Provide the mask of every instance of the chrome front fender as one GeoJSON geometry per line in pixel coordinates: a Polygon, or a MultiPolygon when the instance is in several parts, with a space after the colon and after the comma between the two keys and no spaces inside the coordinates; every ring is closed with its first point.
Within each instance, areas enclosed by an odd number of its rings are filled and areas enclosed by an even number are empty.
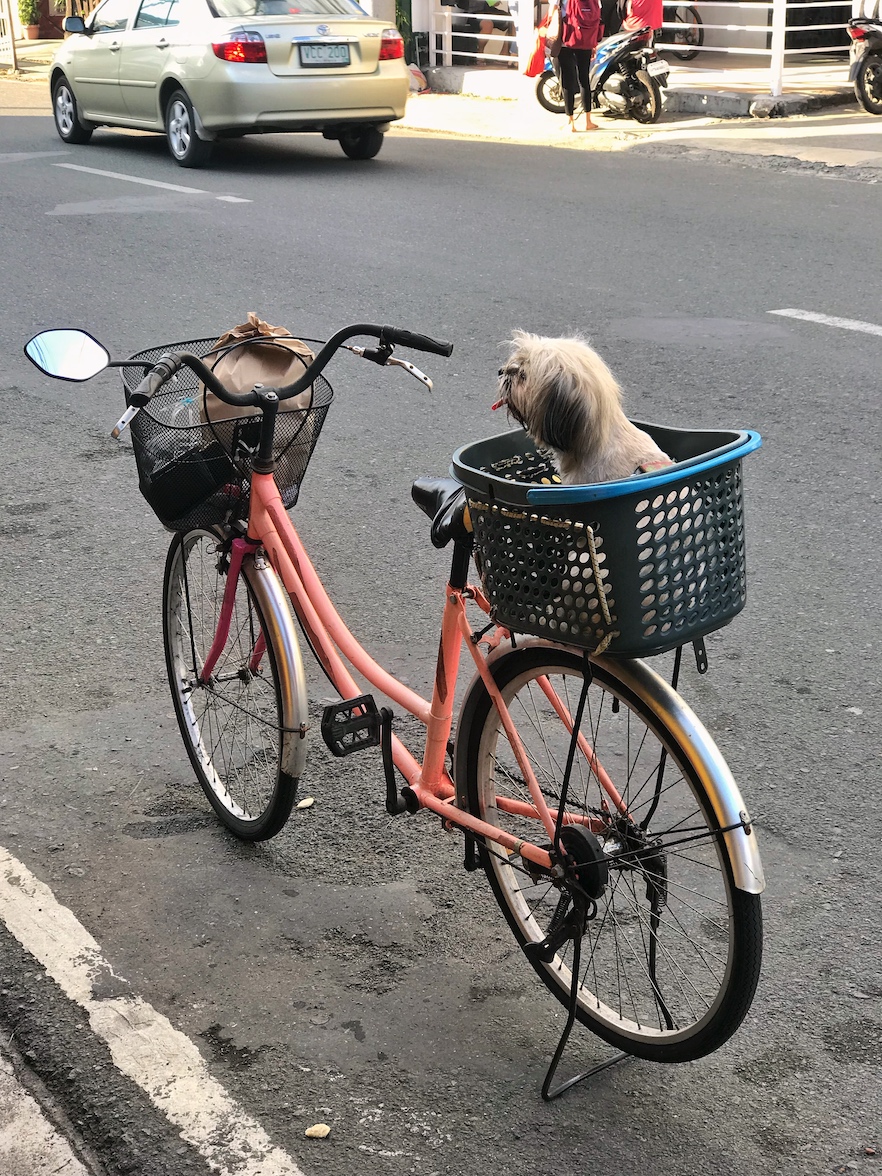
{"type": "Polygon", "coordinates": [[[277,651],[276,666],[281,702],[283,728],[293,734],[281,742],[282,754],[280,769],[294,779],[299,779],[305,765],[308,741],[306,737],[308,722],[307,691],[296,626],[293,619],[289,599],[278,577],[263,555],[259,553],[243,562],[243,572],[260,605],[267,631],[265,635],[268,643],[277,651]]]}

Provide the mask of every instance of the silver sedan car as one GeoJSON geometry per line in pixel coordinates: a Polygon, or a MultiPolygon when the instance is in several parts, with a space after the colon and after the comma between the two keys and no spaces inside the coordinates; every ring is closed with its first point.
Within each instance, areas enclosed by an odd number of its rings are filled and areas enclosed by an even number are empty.
{"type": "Polygon", "coordinates": [[[86,18],[66,17],[63,28],[70,34],[54,57],[49,77],[57,132],[66,143],[86,143],[98,125],[165,132],[172,157],[183,167],[203,167],[217,138],[284,131],[321,132],[325,138],[338,140],[347,157],[366,160],[378,154],[390,122],[403,116],[410,83],[399,31],[367,16],[354,0],[105,0],[86,18]]]}

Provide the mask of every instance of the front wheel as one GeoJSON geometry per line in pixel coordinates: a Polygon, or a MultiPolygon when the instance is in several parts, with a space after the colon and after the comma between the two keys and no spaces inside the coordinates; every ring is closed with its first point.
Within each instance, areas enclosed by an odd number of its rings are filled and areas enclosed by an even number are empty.
{"type": "Polygon", "coordinates": [[[374,158],[382,148],[385,135],[375,127],[368,127],[342,134],[340,138],[340,146],[347,157],[354,160],[366,160],[374,158]]]}
{"type": "Polygon", "coordinates": [[[854,83],[854,90],[858,102],[867,112],[876,115],[882,115],[882,56],[870,54],[864,57],[859,63],[858,70],[854,83]]]}
{"type": "Polygon", "coordinates": [[[217,629],[230,565],[230,544],[212,531],[197,530],[174,537],[167,557],[164,584],[164,637],[167,671],[178,722],[190,761],[206,796],[223,823],[241,839],[255,841],[271,838],[283,827],[291,812],[305,756],[306,694],[296,637],[285,597],[274,573],[247,556],[235,590],[228,641],[208,680],[200,675],[217,629]]]}
{"type": "Polygon", "coordinates": [[[536,97],[543,108],[554,114],[563,115],[565,111],[564,95],[558,78],[553,70],[546,70],[537,78],[536,91],[536,97]]]}
{"type": "Polygon", "coordinates": [[[660,118],[662,107],[661,89],[655,79],[644,70],[639,70],[636,74],[633,83],[632,95],[628,113],[637,121],[643,124],[655,123],[660,118]]]}
{"type": "Polygon", "coordinates": [[[65,143],[84,144],[90,140],[93,132],[91,127],[85,127],[80,123],[77,103],[68,80],[63,74],[55,83],[52,94],[53,112],[57,133],[65,143]]]}
{"type": "MultiPolygon", "coordinates": [[[[561,807],[563,773],[572,749],[572,727],[582,701],[582,720],[566,797],[562,838],[573,868],[554,877],[492,841],[483,843],[480,853],[492,890],[517,940],[545,985],[565,1005],[571,999],[576,936],[580,942],[576,1013],[580,1021],[612,1045],[634,1055],[659,1062],[691,1061],[718,1048],[734,1033],[750,1007],[760,972],[762,935],[760,898],[735,887],[733,863],[707,788],[709,750],[703,760],[693,747],[714,747],[697,721],[687,734],[670,713],[680,701],[642,662],[620,670],[613,660],[593,660],[585,694],[585,660],[574,651],[538,643],[500,657],[492,665],[493,675],[545,800],[555,814],[561,807]],[[534,946],[567,925],[572,931],[540,959],[534,946]]],[[[455,748],[455,771],[459,801],[469,812],[517,839],[551,847],[501,719],[479,678],[464,699],[455,748]]]]}
{"type": "Polygon", "coordinates": [[[179,166],[190,168],[198,168],[204,166],[209,160],[212,150],[212,144],[199,138],[197,133],[195,111],[189,98],[183,90],[177,90],[171,94],[166,105],[165,118],[166,136],[170,153],[179,166]]]}

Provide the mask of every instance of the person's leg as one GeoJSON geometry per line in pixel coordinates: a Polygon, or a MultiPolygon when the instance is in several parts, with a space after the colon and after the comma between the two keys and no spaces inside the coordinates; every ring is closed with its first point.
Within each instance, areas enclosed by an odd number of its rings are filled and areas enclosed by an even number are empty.
{"type": "Polygon", "coordinates": [[[565,46],[560,49],[558,60],[560,84],[564,99],[565,109],[569,122],[570,130],[575,131],[574,113],[576,92],[578,85],[576,67],[573,50],[565,46]]]}
{"type": "Polygon", "coordinates": [[[588,49],[574,49],[575,64],[585,117],[585,131],[598,129],[592,118],[592,96],[590,86],[590,65],[593,51],[588,49]]]}
{"type": "Polygon", "coordinates": [[[486,49],[487,41],[493,34],[493,21],[487,17],[482,17],[479,23],[479,32],[482,39],[478,40],[477,45],[477,52],[479,55],[484,53],[486,49]]]}

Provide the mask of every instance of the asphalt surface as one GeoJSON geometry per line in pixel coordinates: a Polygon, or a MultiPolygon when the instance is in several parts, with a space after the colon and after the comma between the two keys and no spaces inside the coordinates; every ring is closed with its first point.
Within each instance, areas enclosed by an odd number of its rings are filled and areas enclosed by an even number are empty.
{"type": "MultiPolygon", "coordinates": [[[[665,148],[589,153],[394,132],[373,164],[354,164],[321,140],[272,137],[224,146],[207,172],[175,169],[158,137],[97,131],[90,147],[65,149],[47,116],[8,105],[0,124],[0,267],[5,276],[1,526],[8,560],[0,609],[5,670],[0,680],[0,844],[47,886],[98,942],[105,961],[92,1000],[135,993],[198,1047],[208,1072],[307,1175],[470,1174],[486,1169],[548,1174],[716,1171],[734,1176],[876,1170],[880,1126],[879,703],[879,335],[770,315],[783,307],[882,324],[875,252],[878,197],[873,170],[665,148]],[[108,437],[123,400],[114,374],[81,386],[45,381],[20,354],[23,341],[44,326],[83,324],[120,356],[150,345],[216,335],[251,311],[315,338],[349,321],[381,320],[455,341],[454,357],[421,363],[437,381],[431,396],[407,377],[344,358],[330,376],[338,392],[294,517],[339,607],[370,650],[418,689],[430,683],[436,642],[432,624],[446,569],[408,492],[415,475],[444,472],[456,446],[505,427],[489,410],[504,340],[519,326],[545,333],[586,332],[620,377],[632,415],[683,427],[757,427],[765,447],[746,462],[750,585],[747,611],[710,642],[711,675],[687,671],[682,688],[724,750],[756,820],[768,879],[766,965],[753,1011],[735,1039],[710,1059],[673,1069],[628,1062],[550,1106],[537,1093],[564,1017],[519,956],[482,877],[462,872],[460,844],[426,817],[387,818],[378,761],[369,753],[340,764],[316,741],[302,789],[317,800],[268,845],[243,848],[219,829],[188,771],[164,682],[159,601],[166,536],[138,495],[131,453],[108,437]],[[198,189],[197,194],[133,184],[121,175],[198,189]],[[332,1128],[323,1141],[303,1136],[319,1120],[332,1128]]],[[[170,1174],[208,1171],[206,1156],[118,1066],[81,1007],[8,932],[0,932],[0,1024],[107,1173],[170,1174]]],[[[572,1067],[607,1055],[583,1033],[568,1054],[572,1067]]],[[[310,672],[316,709],[327,688],[310,672]]]]}

